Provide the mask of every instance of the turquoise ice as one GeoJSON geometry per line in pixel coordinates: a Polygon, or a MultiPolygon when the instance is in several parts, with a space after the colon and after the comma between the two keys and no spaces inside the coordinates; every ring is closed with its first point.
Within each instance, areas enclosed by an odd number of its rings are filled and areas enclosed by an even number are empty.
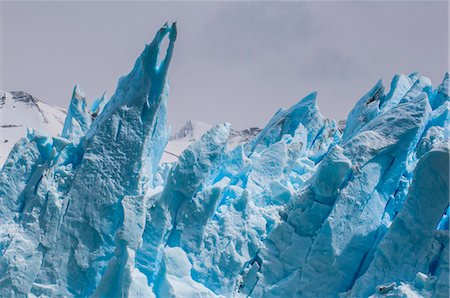
{"type": "Polygon", "coordinates": [[[14,146],[0,173],[0,296],[33,297],[360,297],[391,295],[435,297],[447,297],[449,289],[449,184],[449,75],[435,89],[429,79],[418,74],[395,75],[387,92],[381,80],[358,101],[348,117],[345,129],[340,132],[334,120],[326,119],[320,112],[313,92],[287,109],[280,109],[255,139],[228,151],[230,124],[224,123],[213,127],[183,152],[177,162],[162,165],[160,161],[171,131],[166,124],[167,77],[178,29],[175,23],[164,25],[138,58],[129,74],[120,78],[116,91],[109,100],[103,95],[88,109],[85,95],[80,86],[75,85],[64,128],[59,137],[49,137],[43,132],[29,129],[28,134],[14,146]],[[160,50],[164,39],[168,39],[167,51],[160,50]]]}

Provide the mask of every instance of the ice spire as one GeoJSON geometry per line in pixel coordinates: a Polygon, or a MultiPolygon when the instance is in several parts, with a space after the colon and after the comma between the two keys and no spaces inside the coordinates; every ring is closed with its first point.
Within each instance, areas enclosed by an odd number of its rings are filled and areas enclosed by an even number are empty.
{"type": "Polygon", "coordinates": [[[90,111],[90,112],[92,120],[93,122],[97,116],[102,113],[103,109],[106,104],[108,100],[106,95],[106,91],[105,91],[100,98],[96,98],[92,104],[90,111]]]}
{"type": "MultiPolygon", "coordinates": [[[[48,142],[48,150],[62,150],[58,161],[40,177],[28,181],[26,188],[31,190],[23,200],[27,207],[24,212],[30,212],[35,208],[45,210],[46,216],[27,220],[28,227],[20,230],[18,237],[0,255],[0,274],[3,278],[0,282],[0,295],[22,295],[31,291],[37,295],[54,296],[91,296],[102,279],[108,281],[110,277],[123,278],[129,275],[118,273],[132,269],[133,258],[128,258],[137,247],[141,237],[138,232],[132,235],[129,231],[137,223],[133,218],[145,216],[145,190],[151,180],[165,144],[161,139],[167,139],[164,102],[167,95],[166,76],[176,37],[176,25],[165,24],[137,60],[132,71],[120,80],[116,91],[101,113],[90,127],[90,115],[86,113],[84,94],[79,86],[75,87],[63,136],[68,137],[79,137],[86,132],[79,145],[68,142],[61,148],[56,145],[62,142],[48,142]],[[14,263],[13,255],[25,241],[31,249],[26,267],[14,263]],[[163,38],[169,35],[169,47],[161,65],[157,66],[157,58],[163,38]],[[119,264],[113,267],[116,272],[105,273],[108,264],[119,264]],[[39,269],[41,265],[52,270],[39,269]],[[52,179],[55,175],[64,179],[52,179]],[[41,287],[42,282],[50,286],[41,287]],[[141,169],[151,170],[146,172],[141,169]]],[[[116,285],[125,294],[132,290],[125,281],[116,285]]],[[[111,293],[110,287],[97,293],[111,293]]]]}
{"type": "Polygon", "coordinates": [[[68,108],[68,112],[61,135],[62,137],[70,139],[83,136],[89,128],[91,123],[91,118],[86,109],[86,101],[85,94],[83,90],[80,85],[76,84],[73,90],[72,98],[68,108]]]}

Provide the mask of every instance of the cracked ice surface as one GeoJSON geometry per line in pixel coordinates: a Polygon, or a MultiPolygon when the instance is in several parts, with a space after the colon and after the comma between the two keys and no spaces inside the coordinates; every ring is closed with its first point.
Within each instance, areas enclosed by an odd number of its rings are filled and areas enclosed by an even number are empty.
{"type": "Polygon", "coordinates": [[[215,125],[183,152],[177,162],[160,165],[160,160],[169,138],[169,130],[166,126],[167,75],[177,33],[176,24],[165,24],[138,58],[131,72],[119,80],[117,89],[109,101],[104,94],[88,110],[81,86],[75,86],[61,137],[48,137],[42,132],[32,130],[14,146],[0,174],[0,296],[191,297],[223,297],[240,296],[263,297],[379,297],[383,295],[446,297],[449,291],[448,230],[449,99],[448,94],[449,74],[437,88],[433,88],[429,79],[418,74],[394,76],[388,93],[381,80],[355,104],[342,135],[335,121],[322,117],[316,102],[316,93],[312,93],[288,109],[280,109],[256,138],[229,151],[230,124],[215,125]],[[159,53],[163,38],[169,38],[167,52],[159,53]]]}

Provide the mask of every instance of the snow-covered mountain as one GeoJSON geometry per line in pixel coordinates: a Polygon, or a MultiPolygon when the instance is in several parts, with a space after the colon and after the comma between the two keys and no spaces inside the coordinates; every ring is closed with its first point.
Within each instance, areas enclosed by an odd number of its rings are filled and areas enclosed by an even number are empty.
{"type": "Polygon", "coordinates": [[[8,92],[0,91],[0,169],[3,164],[5,159],[16,142],[21,138],[26,136],[27,127],[29,127],[40,130],[49,134],[49,136],[56,136],[61,133],[66,113],[64,109],[49,105],[44,102],[37,99],[28,93],[21,91],[14,91],[8,92]]]}
{"type": "MultiPolygon", "coordinates": [[[[176,161],[183,151],[192,143],[199,140],[203,134],[213,127],[212,126],[203,122],[188,120],[185,124],[179,131],[172,135],[164,151],[161,162],[172,162],[176,161]]],[[[249,141],[255,137],[261,130],[260,128],[252,127],[252,128],[241,130],[237,130],[231,129],[228,145],[228,149],[233,149],[238,145],[249,141]]]]}
{"type": "Polygon", "coordinates": [[[380,80],[358,100],[345,121],[339,124],[321,115],[314,91],[288,108],[281,108],[254,138],[247,133],[235,133],[240,140],[250,137],[250,141],[229,150],[230,124],[214,125],[197,139],[205,125],[191,123],[171,140],[190,142],[176,163],[159,164],[169,138],[166,122],[168,91],[167,76],[177,34],[176,23],[164,25],[137,59],[131,72],[120,79],[115,93],[105,105],[94,105],[96,117],[86,109],[84,94],[77,85],[74,91],[61,137],[50,137],[33,130],[13,148],[0,173],[0,297],[270,297],[449,297],[449,158],[450,119],[449,74],[435,87],[428,78],[415,74],[394,76],[388,92],[380,80]],[[164,58],[157,62],[165,36],[169,42],[164,58]]]}
{"type": "Polygon", "coordinates": [[[179,141],[183,140],[184,141],[191,142],[200,139],[200,137],[212,127],[211,125],[198,121],[196,121],[188,120],[182,128],[171,136],[170,141],[179,141]]]}

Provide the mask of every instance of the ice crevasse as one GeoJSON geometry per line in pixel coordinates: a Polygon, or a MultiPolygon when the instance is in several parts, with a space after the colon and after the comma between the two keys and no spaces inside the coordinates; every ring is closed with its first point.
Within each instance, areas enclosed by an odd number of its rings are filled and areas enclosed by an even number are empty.
{"type": "Polygon", "coordinates": [[[435,89],[428,78],[416,74],[395,76],[387,93],[381,81],[358,101],[348,117],[345,129],[341,131],[335,121],[322,117],[316,102],[316,93],[312,93],[288,109],[279,109],[255,139],[230,150],[226,149],[231,127],[227,123],[214,126],[182,153],[176,163],[159,164],[170,134],[166,123],[167,75],[177,33],[175,24],[164,25],[143,51],[129,74],[120,78],[115,94],[108,100],[102,95],[89,110],[82,87],[75,86],[64,127],[59,137],[49,137],[43,132],[32,130],[13,147],[0,174],[0,296],[32,297],[362,297],[392,295],[403,297],[447,297],[449,290],[449,236],[448,232],[449,188],[449,74],[435,89]],[[166,52],[159,50],[164,38],[170,40],[166,52]]]}

